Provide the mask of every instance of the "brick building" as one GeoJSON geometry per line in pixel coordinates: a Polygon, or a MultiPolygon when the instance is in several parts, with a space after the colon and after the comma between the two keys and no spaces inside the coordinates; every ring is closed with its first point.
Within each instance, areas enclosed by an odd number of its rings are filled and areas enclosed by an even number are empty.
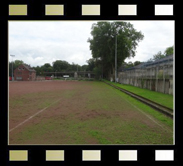
{"type": "Polygon", "coordinates": [[[24,64],[22,64],[18,66],[14,71],[14,80],[19,81],[32,81],[36,80],[36,71],[28,65],[24,64]]]}

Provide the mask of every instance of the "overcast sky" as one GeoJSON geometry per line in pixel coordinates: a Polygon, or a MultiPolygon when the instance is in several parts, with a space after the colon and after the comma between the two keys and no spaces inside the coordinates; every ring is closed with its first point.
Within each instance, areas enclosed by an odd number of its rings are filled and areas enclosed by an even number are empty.
{"type": "MultiPolygon", "coordinates": [[[[25,63],[30,64],[32,67],[37,66],[41,66],[49,62],[52,66],[52,62],[59,60],[64,60],[72,64],[72,62],[76,64],[82,65],[87,64],[86,60],[92,58],[91,52],[89,48],[89,44],[87,41],[90,36],[91,39],[91,28],[92,24],[98,22],[96,21],[35,21],[9,21],[9,55],[15,55],[13,60],[21,60],[25,63]]],[[[134,25],[134,27],[137,31],[141,31],[144,35],[144,39],[140,42],[136,50],[136,55],[134,58],[126,59],[126,62],[133,61],[146,61],[154,56],[153,55],[160,51],[164,52],[166,48],[174,45],[174,21],[127,21],[134,25]]],[[[12,57],[9,56],[9,61],[12,61],[12,57]]]]}

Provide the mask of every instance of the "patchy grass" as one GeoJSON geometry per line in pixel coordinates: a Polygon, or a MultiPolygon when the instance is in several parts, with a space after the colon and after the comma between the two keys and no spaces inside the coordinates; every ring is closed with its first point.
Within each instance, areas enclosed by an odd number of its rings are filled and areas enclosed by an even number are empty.
{"type": "Polygon", "coordinates": [[[146,89],[144,89],[130,85],[121,84],[112,82],[105,80],[105,81],[115,85],[119,87],[134,93],[148,99],[160,104],[169,108],[173,109],[173,95],[165,94],[158,92],[153,91],[146,89]]]}
{"type": "MultiPolygon", "coordinates": [[[[53,105],[37,116],[33,118],[28,122],[11,132],[9,136],[10,144],[173,144],[173,120],[147,106],[146,105],[100,81],[82,81],[71,84],[75,88],[65,90],[64,92],[59,90],[55,91],[37,93],[24,95],[24,99],[27,96],[26,100],[33,101],[38,101],[37,106],[44,107],[49,104],[49,98],[52,102],[61,97],[63,98],[58,103],[53,105]],[[35,100],[31,100],[32,97],[37,97],[35,100]]],[[[24,111],[20,109],[21,116],[24,116],[24,111]]],[[[34,104],[29,110],[35,108],[34,104]]],[[[19,102],[19,106],[23,104],[24,103],[19,102]]],[[[63,88],[65,87],[58,86],[58,88],[63,88]]],[[[13,111],[11,106],[11,113],[13,111]]],[[[30,113],[28,117],[33,114],[30,113]]]]}
{"type": "Polygon", "coordinates": [[[39,123],[29,126],[20,133],[13,138],[15,139],[17,144],[21,143],[26,144],[172,144],[173,140],[173,136],[165,131],[161,131],[161,129],[157,128],[152,129],[138,121],[123,121],[118,117],[108,120],[99,117],[94,119],[94,117],[86,121],[80,121],[80,120],[67,117],[68,119],[62,120],[57,117],[57,120],[53,118],[41,121],[39,123]]]}

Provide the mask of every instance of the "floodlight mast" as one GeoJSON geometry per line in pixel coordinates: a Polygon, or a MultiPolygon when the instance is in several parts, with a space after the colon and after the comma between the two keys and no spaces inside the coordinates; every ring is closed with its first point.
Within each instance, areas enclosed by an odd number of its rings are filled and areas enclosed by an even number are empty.
{"type": "Polygon", "coordinates": [[[12,82],[14,80],[13,77],[13,57],[15,57],[15,55],[10,55],[12,58],[12,82]]]}
{"type": "Polygon", "coordinates": [[[118,26],[116,27],[115,40],[115,84],[117,81],[117,40],[118,34],[120,27],[118,26]]]}
{"type": "Polygon", "coordinates": [[[117,81],[117,34],[115,34],[115,84],[117,81]]]}

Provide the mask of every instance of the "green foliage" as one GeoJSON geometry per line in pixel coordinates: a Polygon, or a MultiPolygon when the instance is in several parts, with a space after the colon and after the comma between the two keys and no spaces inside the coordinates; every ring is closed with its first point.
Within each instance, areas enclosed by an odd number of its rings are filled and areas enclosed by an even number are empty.
{"type": "Polygon", "coordinates": [[[46,69],[47,68],[51,67],[50,63],[46,63],[43,65],[46,69]]]}
{"type": "MultiPolygon", "coordinates": [[[[83,81],[79,84],[71,84],[72,88],[68,89],[64,91],[59,88],[48,92],[32,92],[29,94],[19,95],[15,97],[10,97],[10,121],[19,121],[21,117],[22,119],[31,116],[28,114],[35,114],[31,111],[33,110],[37,111],[51,104],[44,113],[45,116],[39,115],[35,117],[33,123],[30,121],[29,125],[19,128],[20,132],[10,132],[10,144],[79,144],[127,144],[138,144],[173,144],[173,120],[159,112],[154,110],[148,106],[133,98],[107,85],[100,81],[88,82],[83,81]],[[26,102],[20,107],[21,104],[17,106],[13,105],[15,99],[19,99],[24,98],[26,102]],[[63,104],[68,106],[63,109],[63,104]],[[59,99],[61,99],[59,102],[53,103],[59,99]],[[104,104],[107,107],[103,108],[104,104]],[[71,103],[72,100],[75,103],[71,103]]],[[[39,86],[43,86],[42,82],[39,86]]],[[[150,94],[146,92],[147,95],[150,94]]]]}
{"type": "MultiPolygon", "coordinates": [[[[105,81],[115,85],[119,87],[134,93],[141,96],[158,103],[165,106],[173,109],[173,96],[171,95],[158,92],[149,90],[148,89],[144,89],[130,85],[126,85],[117,83],[113,83],[106,80],[105,81]]],[[[155,80],[154,83],[155,85],[155,80]]]]}
{"type": "Polygon", "coordinates": [[[164,53],[165,56],[172,55],[173,53],[173,46],[166,48],[165,52],[164,53]]]}
{"type": "Polygon", "coordinates": [[[161,52],[160,50],[157,54],[153,55],[153,60],[157,60],[161,59],[165,57],[165,55],[161,53],[161,52]]]}
{"type": "Polygon", "coordinates": [[[47,72],[53,72],[53,67],[48,63],[46,63],[42,66],[41,67],[42,71],[47,72]]]}
{"type": "Polygon", "coordinates": [[[36,70],[36,75],[38,76],[42,76],[43,75],[43,71],[41,67],[37,66],[33,68],[35,69],[33,70],[36,70]]]}
{"type": "MultiPolygon", "coordinates": [[[[57,60],[53,62],[53,66],[49,63],[45,63],[44,65],[40,66],[33,67],[34,71],[35,69],[36,71],[37,76],[45,76],[44,72],[54,72],[71,71],[93,71],[94,65],[93,63],[92,65],[90,60],[86,61],[89,62],[89,65],[84,65],[80,66],[80,65],[74,63],[70,64],[66,61],[61,60],[57,60]]],[[[19,65],[24,64],[26,64],[21,60],[15,60],[13,63],[13,70],[15,70],[19,65]]],[[[9,76],[13,75],[12,74],[12,62],[9,62],[9,76]]]]}
{"type": "Polygon", "coordinates": [[[14,65],[14,69],[15,69],[20,65],[24,63],[22,60],[15,60],[14,64],[12,65],[14,65]]]}
{"type": "Polygon", "coordinates": [[[148,61],[147,59],[147,62],[153,62],[153,59],[151,57],[148,61]]]}
{"type": "Polygon", "coordinates": [[[136,66],[142,63],[143,62],[137,61],[135,61],[134,64],[134,66],[136,66]]]}
{"type": "Polygon", "coordinates": [[[89,71],[93,71],[93,70],[95,66],[95,60],[96,59],[92,58],[88,60],[87,61],[88,65],[88,69],[89,71]]]}
{"type": "Polygon", "coordinates": [[[54,71],[66,71],[69,66],[69,63],[65,61],[59,60],[55,60],[57,61],[53,62],[53,67],[54,71]]]}
{"type": "MultiPolygon", "coordinates": [[[[21,60],[15,60],[13,63],[13,71],[20,65],[25,63],[21,60]]],[[[12,62],[9,62],[9,76],[12,76],[12,62]]]]}
{"type": "Polygon", "coordinates": [[[173,49],[174,51],[173,46],[166,48],[166,49],[163,54],[160,50],[158,53],[154,55],[153,54],[153,58],[151,58],[146,62],[149,62],[161,59],[165,57],[173,54],[173,49]]]}
{"type": "Polygon", "coordinates": [[[89,37],[88,41],[90,44],[90,49],[92,53],[93,59],[94,57],[98,63],[99,61],[98,65],[102,66],[104,70],[104,77],[109,77],[109,73],[110,74],[114,71],[115,53],[115,39],[117,36],[117,62],[118,68],[124,60],[128,57],[134,57],[135,55],[135,50],[138,44],[138,42],[142,40],[144,36],[141,32],[137,32],[134,28],[132,24],[125,22],[96,22],[98,23],[92,25],[92,29],[91,34],[93,38],[91,40],[89,37]]]}
{"type": "Polygon", "coordinates": [[[95,74],[95,78],[98,79],[99,79],[102,74],[102,71],[100,67],[95,67],[93,70],[95,74]]]}
{"type": "Polygon", "coordinates": [[[82,71],[88,71],[88,65],[82,65],[81,68],[82,71]]]}
{"type": "Polygon", "coordinates": [[[138,65],[142,63],[143,62],[137,61],[134,62],[134,63],[130,61],[128,63],[124,62],[122,63],[122,67],[125,68],[130,68],[138,65]]]}

